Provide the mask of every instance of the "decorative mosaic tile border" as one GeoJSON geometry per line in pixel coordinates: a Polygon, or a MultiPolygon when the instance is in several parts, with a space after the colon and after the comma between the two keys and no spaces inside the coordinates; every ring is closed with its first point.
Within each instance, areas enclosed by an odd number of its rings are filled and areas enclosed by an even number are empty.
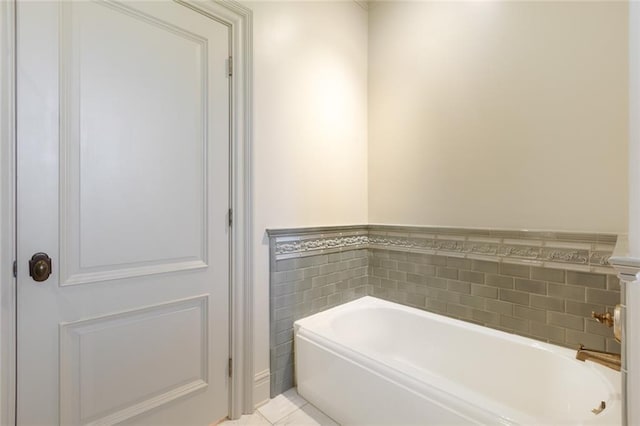
{"type": "Polygon", "coordinates": [[[372,248],[423,253],[538,266],[610,274],[614,272],[608,261],[611,256],[617,239],[617,235],[555,232],[519,231],[379,225],[363,225],[359,226],[332,227],[268,230],[276,260],[314,255],[363,248],[372,248]]]}
{"type": "Polygon", "coordinates": [[[308,253],[307,255],[311,255],[318,254],[317,251],[325,252],[334,249],[347,249],[366,248],[370,241],[368,235],[333,235],[329,236],[321,236],[308,239],[301,239],[278,241],[276,243],[276,255],[279,255],[278,259],[283,258],[282,255],[308,253]]]}

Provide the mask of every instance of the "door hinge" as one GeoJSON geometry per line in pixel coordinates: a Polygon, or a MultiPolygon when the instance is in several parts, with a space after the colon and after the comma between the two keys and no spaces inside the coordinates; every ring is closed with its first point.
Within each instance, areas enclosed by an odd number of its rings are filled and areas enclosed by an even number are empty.
{"type": "Polygon", "coordinates": [[[229,358],[228,361],[228,376],[231,377],[232,377],[232,358],[229,358]]]}
{"type": "Polygon", "coordinates": [[[233,58],[230,56],[228,59],[227,65],[228,71],[228,76],[232,76],[233,74],[233,58]]]}
{"type": "Polygon", "coordinates": [[[16,279],[17,277],[17,262],[15,259],[13,262],[13,275],[16,279]]]}
{"type": "Polygon", "coordinates": [[[233,223],[233,214],[232,209],[229,209],[228,214],[228,226],[231,227],[233,223]]]}

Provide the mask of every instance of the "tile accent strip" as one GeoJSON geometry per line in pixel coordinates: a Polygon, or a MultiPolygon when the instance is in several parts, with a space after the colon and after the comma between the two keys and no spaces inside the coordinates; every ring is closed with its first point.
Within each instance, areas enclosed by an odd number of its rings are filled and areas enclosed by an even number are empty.
{"type": "Polygon", "coordinates": [[[377,225],[361,225],[356,226],[274,230],[267,230],[273,241],[276,260],[317,255],[352,249],[372,248],[469,258],[560,269],[567,269],[586,272],[607,273],[613,272],[608,260],[612,253],[618,236],[610,234],[495,230],[475,229],[377,225]]]}

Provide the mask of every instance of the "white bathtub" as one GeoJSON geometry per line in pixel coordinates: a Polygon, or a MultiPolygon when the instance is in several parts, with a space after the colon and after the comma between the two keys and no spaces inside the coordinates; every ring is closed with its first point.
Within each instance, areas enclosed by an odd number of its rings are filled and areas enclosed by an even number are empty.
{"type": "Polygon", "coordinates": [[[342,425],[417,425],[468,424],[621,425],[620,373],[591,362],[582,362],[575,359],[575,351],[437,315],[371,297],[360,299],[295,322],[295,364],[298,393],[342,425]],[[591,413],[603,400],[607,407],[599,414],[591,413]]]}

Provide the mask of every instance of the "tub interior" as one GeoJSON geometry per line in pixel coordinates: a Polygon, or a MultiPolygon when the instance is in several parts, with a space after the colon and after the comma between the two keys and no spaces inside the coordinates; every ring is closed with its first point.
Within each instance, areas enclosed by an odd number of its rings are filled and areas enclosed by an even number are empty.
{"type": "Polygon", "coordinates": [[[620,391],[613,386],[616,372],[590,362],[584,363],[575,359],[575,351],[421,311],[368,297],[355,302],[348,308],[339,307],[322,321],[319,327],[311,327],[315,333],[404,373],[409,377],[429,383],[437,383],[439,387],[466,395],[478,401],[493,401],[496,407],[508,407],[534,419],[551,419],[555,422],[567,423],[592,420],[595,416],[591,411],[603,401],[610,407],[619,403],[620,391]]]}

